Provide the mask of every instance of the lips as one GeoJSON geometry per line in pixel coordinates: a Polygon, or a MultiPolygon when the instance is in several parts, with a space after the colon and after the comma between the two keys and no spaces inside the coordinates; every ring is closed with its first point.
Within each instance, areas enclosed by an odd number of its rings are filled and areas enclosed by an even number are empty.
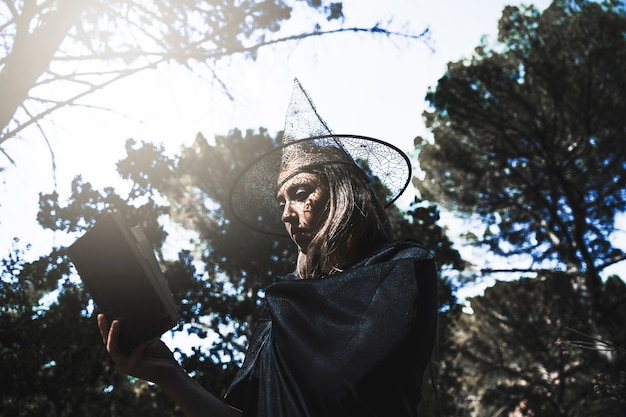
{"type": "MultiPolygon", "coordinates": [[[[308,238],[309,233],[307,229],[296,229],[291,232],[291,234],[292,240],[302,247],[301,243],[306,243],[301,241],[303,240],[307,240],[308,238]]],[[[307,244],[308,246],[308,241],[307,244]]]]}
{"type": "Polygon", "coordinates": [[[295,240],[297,240],[297,238],[303,236],[305,233],[306,235],[306,229],[297,229],[292,231],[292,238],[295,240]]]}

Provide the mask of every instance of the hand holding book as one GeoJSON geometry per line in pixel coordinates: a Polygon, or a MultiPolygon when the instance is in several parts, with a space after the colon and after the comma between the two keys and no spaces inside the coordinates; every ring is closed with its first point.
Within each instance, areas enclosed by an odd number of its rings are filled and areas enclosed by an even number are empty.
{"type": "Polygon", "coordinates": [[[152,250],[150,243],[140,228],[130,229],[119,214],[115,212],[109,212],[91,229],[68,248],[68,254],[99,311],[104,314],[109,324],[118,319],[122,324],[119,336],[120,351],[128,353],[143,342],[158,337],[175,325],[180,316],[171,293],[152,250]]]}

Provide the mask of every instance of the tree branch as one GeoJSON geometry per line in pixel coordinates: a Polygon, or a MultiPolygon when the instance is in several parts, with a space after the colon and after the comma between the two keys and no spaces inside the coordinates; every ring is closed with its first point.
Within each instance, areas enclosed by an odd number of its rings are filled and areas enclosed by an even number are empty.
{"type": "MultiPolygon", "coordinates": [[[[283,37],[271,40],[261,42],[255,45],[249,46],[242,46],[236,50],[231,50],[230,53],[256,52],[263,47],[287,42],[300,40],[312,37],[350,32],[361,33],[366,33],[381,34],[390,37],[397,37],[415,40],[422,39],[430,32],[428,27],[418,34],[414,34],[391,31],[381,28],[377,25],[371,28],[363,28],[359,27],[343,28],[325,31],[316,31],[283,37]]],[[[203,59],[221,57],[224,55],[224,50],[214,54],[205,55],[203,59]]]]}
{"type": "Polygon", "coordinates": [[[107,86],[122,79],[147,69],[156,68],[162,61],[152,63],[143,67],[131,70],[128,70],[114,77],[107,81],[100,84],[95,84],[85,91],[63,101],[61,101],[36,115],[32,117],[27,121],[19,125],[14,129],[9,131],[0,137],[0,144],[12,137],[16,135],[27,127],[38,122],[60,108],[73,104],[79,99],[107,86]]]}
{"type": "Polygon", "coordinates": [[[577,272],[568,272],[550,269],[540,268],[506,268],[500,269],[484,268],[479,271],[484,274],[501,273],[532,273],[536,274],[549,273],[560,273],[578,276],[583,276],[585,275],[577,272]]]}
{"type": "Polygon", "coordinates": [[[596,267],[598,271],[601,271],[610,266],[620,262],[626,260],[626,254],[623,253],[621,254],[613,257],[608,261],[596,267]]]}
{"type": "MultiPolygon", "coordinates": [[[[65,106],[74,104],[78,100],[121,79],[145,70],[157,67],[161,63],[172,60],[182,64],[189,59],[195,59],[203,62],[209,59],[217,59],[236,54],[245,53],[253,53],[264,47],[282,43],[287,43],[313,37],[350,32],[381,34],[388,37],[399,37],[409,39],[423,39],[429,32],[429,28],[424,29],[420,34],[414,34],[391,31],[380,27],[377,25],[369,29],[356,27],[342,28],[326,31],[317,31],[283,37],[258,43],[251,46],[241,46],[235,49],[206,51],[196,43],[196,47],[186,47],[172,51],[152,52],[133,50],[94,55],[73,57],[67,56],[54,58],[52,62],[62,62],[104,60],[120,59],[125,62],[133,61],[142,57],[150,57],[157,59],[146,65],[132,69],[120,69],[118,75],[100,84],[92,84],[81,81],[91,86],[86,91],[61,101],[36,115],[13,129],[0,134],[0,146],[7,140],[13,137],[27,127],[36,123],[56,110],[65,106]]],[[[37,83],[33,83],[33,87],[39,86],[61,80],[65,77],[49,72],[54,77],[44,79],[37,83]]],[[[77,77],[96,74],[91,72],[82,74],[72,74],[72,79],[66,77],[65,81],[76,82],[81,82],[77,77]]],[[[8,77],[3,70],[4,79],[8,77]]],[[[23,107],[26,100],[22,100],[23,107]]],[[[0,79],[0,85],[4,80],[0,79]]],[[[3,109],[2,114],[6,114],[3,109]]]]}
{"type": "MultiPolygon", "coordinates": [[[[27,26],[16,31],[11,55],[8,56],[0,73],[0,90],[4,98],[0,101],[0,128],[6,127],[19,107],[28,97],[28,92],[40,76],[44,73],[56,51],[68,32],[80,15],[86,4],[78,0],[59,1],[57,8],[47,14],[40,25],[34,32],[30,33],[27,26]]],[[[0,139],[0,145],[8,138],[5,133],[0,139]]],[[[26,1],[26,5],[35,3],[26,1]]],[[[19,20],[24,19],[23,14],[19,20]]]]}

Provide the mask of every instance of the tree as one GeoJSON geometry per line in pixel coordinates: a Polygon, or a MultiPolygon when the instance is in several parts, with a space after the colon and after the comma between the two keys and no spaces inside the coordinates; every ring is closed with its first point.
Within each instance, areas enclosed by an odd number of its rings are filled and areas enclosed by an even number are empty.
{"type": "Polygon", "coordinates": [[[103,416],[144,415],[171,416],[172,403],[157,392],[156,388],[140,381],[134,382],[118,374],[107,359],[107,354],[102,344],[94,343],[99,337],[97,328],[86,312],[91,310],[84,290],[69,279],[69,266],[63,250],[56,248],[47,256],[28,262],[23,259],[24,252],[16,250],[0,263],[0,322],[2,330],[0,345],[0,371],[3,376],[3,389],[0,398],[0,417],[63,416],[103,416]],[[45,301],[53,291],[59,295],[54,302],[45,301]]]}
{"type": "MultiPolygon", "coordinates": [[[[605,349],[605,345],[589,336],[594,330],[589,324],[589,311],[581,294],[580,278],[562,272],[547,272],[536,278],[509,282],[499,282],[486,290],[484,295],[470,299],[472,314],[462,314],[452,325],[456,343],[446,371],[457,376],[455,391],[460,403],[465,403],[465,415],[510,415],[515,412],[519,415],[542,417],[624,416],[624,398],[597,395],[599,380],[615,380],[626,364],[626,356],[611,349],[605,349]]],[[[605,303],[616,308],[611,316],[605,317],[603,325],[612,329],[611,334],[619,345],[626,342],[623,322],[626,318],[626,307],[621,301],[626,295],[626,285],[616,276],[602,286],[605,303]]]]}
{"type": "MultiPolygon", "coordinates": [[[[114,208],[121,212],[130,224],[143,226],[154,245],[183,318],[177,330],[204,337],[217,336],[212,342],[194,348],[191,353],[179,350],[177,354],[182,364],[201,384],[217,394],[223,393],[238,368],[252,320],[263,297],[263,290],[275,276],[293,270],[295,251],[289,239],[279,239],[249,230],[232,219],[225,203],[234,174],[257,156],[276,145],[278,138],[273,138],[263,129],[256,131],[232,131],[229,135],[215,138],[213,145],[199,134],[192,146],[184,148],[178,156],[166,157],[158,146],[127,141],[127,157],[118,164],[120,175],[130,183],[128,195],[120,196],[113,189],[95,190],[80,178],[75,178],[70,198],[63,202],[56,193],[41,195],[39,221],[44,227],[68,233],[80,232],[93,223],[103,211],[114,208]],[[191,244],[181,250],[175,260],[164,260],[162,250],[169,233],[188,236],[184,233],[172,231],[172,226],[193,231],[191,244]]],[[[59,288],[59,300],[48,310],[44,310],[26,325],[18,329],[9,308],[2,310],[3,329],[20,334],[19,342],[3,341],[0,369],[10,372],[14,380],[28,382],[2,394],[2,403],[16,405],[31,398],[28,386],[37,387],[46,403],[72,404],[74,409],[97,415],[102,409],[114,417],[138,410],[159,415],[172,407],[155,387],[118,375],[101,348],[88,296],[70,268],[63,251],[59,250],[39,260],[39,270],[27,276],[33,277],[31,296],[20,303],[23,323],[33,317],[31,310],[40,304],[41,297],[55,288],[59,288]],[[43,328],[48,328],[54,316],[58,325],[67,319],[68,325],[60,345],[51,345],[49,354],[40,358],[34,369],[17,366],[29,354],[19,349],[43,328]],[[57,392],[52,399],[49,386],[53,377],[72,379],[69,369],[92,369],[97,376],[93,383],[82,381],[71,400],[66,397],[79,381],[67,381],[67,391],[57,392]],[[68,346],[81,346],[86,355],[75,357],[71,366],[57,358],[67,354],[68,346]],[[50,378],[44,379],[39,369],[53,359],[57,365],[46,368],[50,378]],[[66,302],[70,294],[74,303],[66,302]]],[[[439,226],[437,210],[432,206],[417,203],[406,216],[396,208],[390,208],[396,230],[403,235],[418,238],[435,251],[439,269],[450,273],[464,264],[439,226]]],[[[11,278],[3,279],[3,291],[10,295],[24,294],[26,265],[20,268],[9,268],[11,278]]],[[[444,275],[440,293],[442,310],[451,309],[456,303],[444,275]]],[[[432,407],[431,390],[425,390],[425,407],[432,407]]],[[[36,340],[45,341],[43,333],[36,340]]]]}
{"type": "Polygon", "coordinates": [[[273,141],[264,130],[259,135],[249,131],[245,137],[237,130],[230,135],[216,138],[216,146],[210,146],[204,137],[199,136],[191,147],[182,151],[182,157],[167,158],[162,149],[152,144],[139,144],[130,139],[127,143],[128,157],[118,163],[119,174],[132,185],[126,198],[119,196],[111,188],[99,193],[78,177],[73,183],[71,196],[65,203],[54,193],[41,197],[39,222],[43,227],[58,231],[76,232],[93,223],[105,210],[115,209],[125,214],[129,224],[142,226],[160,254],[167,277],[183,319],[178,329],[202,338],[217,337],[206,350],[199,347],[190,355],[180,355],[185,367],[194,370],[199,381],[216,393],[224,393],[245,349],[245,341],[262,295],[262,289],[269,284],[274,274],[288,272],[294,258],[288,241],[276,241],[262,234],[251,234],[236,222],[230,222],[223,208],[234,173],[259,154],[273,145],[273,141]],[[172,224],[191,232],[193,243],[186,249],[181,249],[175,262],[163,261],[162,248],[168,233],[159,222],[172,224]]]}
{"type": "Polygon", "coordinates": [[[623,117],[625,105],[619,92],[626,90],[621,68],[626,64],[626,14],[618,2],[556,1],[541,14],[534,8],[506,7],[500,21],[499,44],[489,47],[484,41],[471,59],[448,64],[447,72],[426,96],[433,109],[424,115],[435,140],[415,139],[425,179],[415,184],[424,199],[438,202],[461,216],[476,215],[485,223],[485,233],[474,238],[476,244],[484,245],[496,256],[526,256],[538,268],[521,268],[507,272],[534,272],[537,278],[498,284],[472,300],[472,315],[448,316],[452,322],[448,355],[440,365],[448,386],[441,387],[444,395],[466,398],[467,404],[456,403],[446,412],[456,415],[491,415],[509,412],[524,415],[579,415],[615,415],[624,406],[596,394],[610,391],[619,401],[623,386],[624,359],[567,342],[584,333],[590,344],[600,342],[616,351],[624,348],[624,332],[615,327],[624,317],[623,283],[616,276],[603,284],[599,273],[610,264],[624,260],[625,254],[611,243],[616,214],[623,211],[626,195],[626,166],[623,117]],[[462,412],[473,404],[473,412],[462,412]]]}
{"type": "Polygon", "coordinates": [[[624,209],[626,202],[626,144],[624,140],[626,104],[621,94],[626,90],[626,80],[622,74],[626,61],[626,16],[621,3],[610,1],[597,2],[556,0],[541,14],[533,7],[506,7],[499,25],[499,45],[490,49],[484,42],[471,60],[451,63],[435,89],[425,96],[434,109],[425,113],[425,119],[434,136],[433,144],[419,137],[415,144],[420,150],[420,163],[426,174],[425,181],[415,183],[424,198],[435,201],[459,213],[477,214],[485,225],[485,233],[477,243],[485,245],[495,254],[504,256],[523,255],[542,266],[583,273],[589,290],[595,299],[601,292],[600,272],[607,266],[625,259],[625,254],[611,243],[610,236],[615,229],[615,216],[624,209]]]}
{"type": "MultiPolygon", "coordinates": [[[[226,57],[238,54],[254,59],[259,49],[269,45],[338,32],[364,32],[389,35],[394,34],[380,26],[369,28],[333,28],[325,30],[322,23],[310,28],[303,28],[303,33],[279,34],[282,23],[291,18],[295,5],[305,4],[304,0],[233,1],[119,0],[47,0],[38,2],[7,1],[0,5],[0,151],[9,162],[14,163],[5,146],[6,141],[24,134],[24,129],[34,125],[39,127],[43,136],[48,141],[40,122],[60,108],[71,105],[90,105],[83,99],[90,94],[124,78],[168,64],[174,64],[198,73],[208,73],[227,95],[228,87],[221,82],[216,63],[226,57]]],[[[342,2],[306,1],[306,9],[315,11],[328,20],[340,21],[343,17],[342,2]]],[[[419,39],[421,35],[395,34],[419,39]]]]}

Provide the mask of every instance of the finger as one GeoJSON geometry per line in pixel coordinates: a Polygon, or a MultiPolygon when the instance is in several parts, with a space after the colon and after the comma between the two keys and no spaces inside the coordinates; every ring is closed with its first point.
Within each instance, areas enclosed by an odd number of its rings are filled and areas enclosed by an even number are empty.
{"type": "Polygon", "coordinates": [[[109,329],[108,336],[107,345],[107,349],[112,356],[117,356],[121,354],[119,347],[119,335],[121,323],[117,320],[113,320],[109,329]]]}
{"type": "Polygon", "coordinates": [[[97,317],[97,321],[101,336],[104,344],[107,345],[108,336],[110,328],[109,324],[104,314],[98,314],[97,317]]]}

